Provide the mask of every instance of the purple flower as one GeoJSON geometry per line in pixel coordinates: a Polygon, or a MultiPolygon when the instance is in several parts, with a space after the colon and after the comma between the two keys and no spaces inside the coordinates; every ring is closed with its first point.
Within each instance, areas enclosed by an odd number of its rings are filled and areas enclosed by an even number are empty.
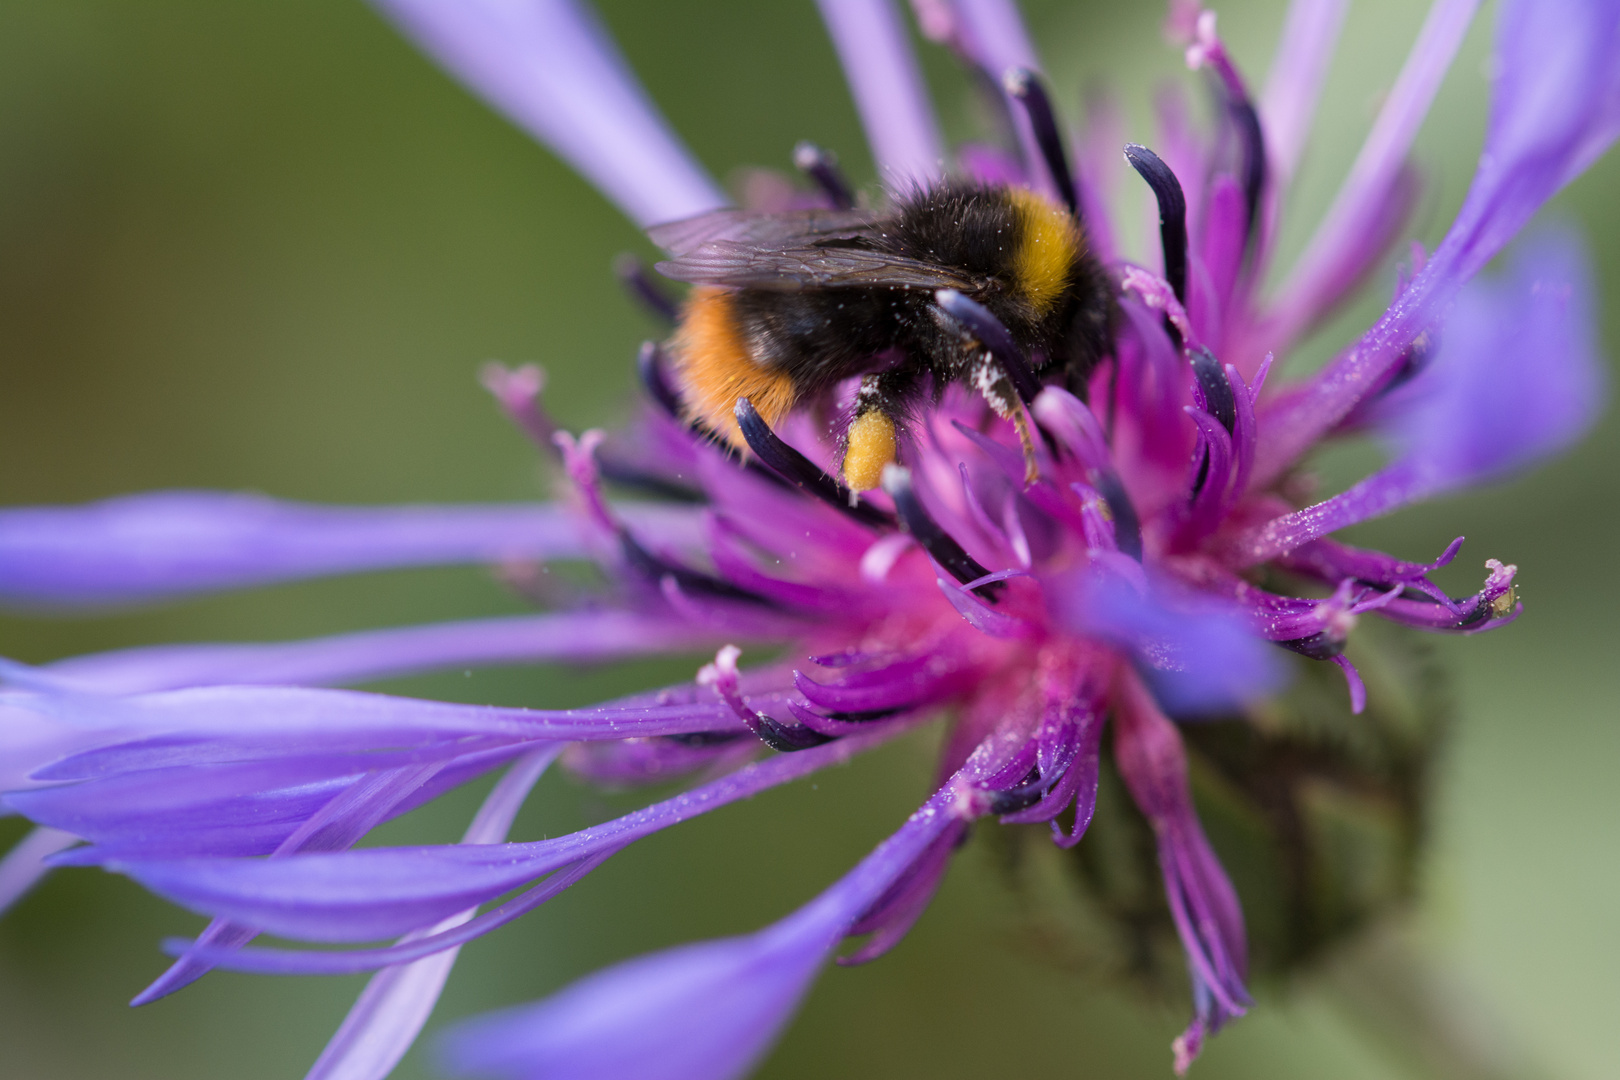
{"type": "MultiPolygon", "coordinates": [[[[953,174],[1022,185],[1080,208],[1120,313],[1112,349],[1084,388],[1031,383],[1008,421],[955,385],[912,420],[879,490],[854,496],[828,470],[838,438],[801,409],[772,427],[745,397],[735,414],[750,453],[737,456],[686,425],[656,344],[641,354],[648,404],[629,432],[568,435],[541,409],[538,371],[484,373],[502,408],[567,474],[568,498],[551,505],[346,510],[195,492],[137,496],[86,507],[0,511],[0,600],[33,608],[111,605],[318,575],[439,562],[594,559],[612,584],[569,610],[284,643],[164,646],[0,668],[0,783],[7,806],[40,826],[0,864],[0,907],[53,865],[103,865],[212,920],[197,940],[167,943],[176,963],[135,1000],[154,1001],[218,967],[272,973],[378,971],[310,1076],[384,1077],[424,1025],[461,944],[535,909],[638,838],[839,761],[940,715],[950,716],[937,793],[851,873],[790,917],[749,935],[671,950],[596,974],[543,1002],[467,1023],[444,1042],[451,1070],[492,1076],[727,1078],[757,1063],[840,942],[865,937],[840,963],[866,963],[894,946],[921,915],[972,820],[1047,824],[1058,845],[1084,842],[1106,752],[1155,838],[1168,909],[1186,953],[1195,1016],[1174,1047],[1177,1072],[1250,1003],[1242,908],[1195,814],[1179,723],[1238,711],[1280,685],[1287,651],[1339,665],[1358,713],[1367,694],[1343,647],[1363,614],[1430,631],[1477,633],[1517,617],[1513,567],[1492,559],[1479,592],[1452,598],[1429,579],[1461,546],[1425,563],[1343,545],[1331,533],[1413,501],[1495,479],[1565,448],[1591,424],[1602,396],[1584,264],[1572,238],[1549,231],[1517,250],[1502,277],[1477,276],[1545,201],[1620,135],[1620,4],[1610,0],[1504,0],[1498,19],[1492,113],[1478,172],[1460,214],[1434,253],[1418,253],[1380,320],[1319,372],[1279,386],[1271,367],[1379,265],[1414,200],[1408,147],[1475,10],[1474,0],[1438,0],[1337,199],[1275,297],[1259,288],[1345,6],[1332,0],[1296,0],[1273,76],[1258,100],[1223,48],[1212,13],[1175,4],[1190,67],[1207,69],[1219,107],[1216,131],[1199,136],[1166,110],[1158,148],[1124,147],[1160,206],[1160,260],[1132,266],[1115,249],[1108,162],[1121,148],[1106,117],[1094,116],[1072,166],[1018,13],[1006,0],[914,0],[920,28],[981,74],[1014,155],[987,145],[944,147],[897,8],[890,0],[820,0],[888,193],[953,174]],[[694,682],[573,711],[472,707],[328,688],[412,671],[689,650],[718,649],[694,682]],[[583,777],[619,784],[700,776],[687,790],[622,817],[552,840],[506,842],[516,807],[557,758],[583,777]],[[459,845],[357,849],[369,830],[470,779],[507,768],[459,845]],[[1389,444],[1390,464],[1339,495],[1303,508],[1290,498],[1289,471],[1322,440],[1368,432],[1389,444]],[[783,659],[743,673],[736,642],[777,646],[783,659]],[[252,947],[258,933],[345,946],[321,951],[252,947]],[[611,499],[604,482],[682,497],[678,503],[611,499]]],[[[577,168],[641,226],[692,217],[726,200],[665,125],[594,18],[572,0],[377,0],[378,7],[445,67],[577,168]]],[[[828,156],[804,147],[798,158],[819,187],[792,204],[828,208],[850,195],[828,156]]],[[[995,317],[961,293],[938,302],[993,343],[995,317]]]]}

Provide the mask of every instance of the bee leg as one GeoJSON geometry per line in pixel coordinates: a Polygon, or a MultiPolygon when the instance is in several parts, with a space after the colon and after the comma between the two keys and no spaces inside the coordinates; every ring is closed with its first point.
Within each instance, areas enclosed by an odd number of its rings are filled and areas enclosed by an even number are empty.
{"type": "Polygon", "coordinates": [[[1026,468],[1025,485],[1033,484],[1039,477],[1035,453],[1034,429],[1021,397],[1014,389],[1011,379],[989,351],[984,351],[974,358],[969,374],[970,381],[997,415],[1012,422],[1017,433],[1026,468]]]}
{"type": "Polygon", "coordinates": [[[845,483],[852,493],[879,488],[884,467],[895,462],[898,445],[898,425],[895,418],[903,413],[906,400],[915,390],[918,381],[915,373],[904,367],[864,376],[856,398],[854,415],[845,433],[842,471],[845,483]]]}

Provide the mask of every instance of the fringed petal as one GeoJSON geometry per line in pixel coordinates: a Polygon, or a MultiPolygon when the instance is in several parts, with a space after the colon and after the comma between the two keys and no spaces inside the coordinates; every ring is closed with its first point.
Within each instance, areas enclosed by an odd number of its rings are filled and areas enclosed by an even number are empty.
{"type": "Polygon", "coordinates": [[[2,914],[37,884],[50,870],[49,857],[79,842],[79,838],[73,834],[45,826],[34,829],[14,845],[0,860],[0,914],[2,914]]]}
{"type": "Polygon", "coordinates": [[[1367,138],[1325,216],[1285,280],[1284,290],[1273,306],[1265,348],[1285,350],[1297,335],[1315,322],[1359,275],[1346,263],[1366,264],[1363,241],[1370,236],[1388,237],[1388,229],[1376,227],[1390,217],[1388,206],[1408,201],[1401,198],[1403,171],[1408,151],[1478,7],[1480,0],[1436,0],[1367,138]]]}
{"type": "Polygon", "coordinates": [[[1491,113],[1478,169],[1460,211],[1440,246],[1376,324],[1351,348],[1296,390],[1280,395],[1262,418],[1263,437],[1257,483],[1269,483],[1375,390],[1384,386],[1411,345],[1480,269],[1505,246],[1546,200],[1600,155],[1620,132],[1620,7],[1603,0],[1511,0],[1499,9],[1491,113]]]}
{"type": "MultiPolygon", "coordinates": [[[[178,491],[127,496],[79,506],[17,508],[0,511],[0,602],[28,606],[86,607],[148,602],[201,592],[248,587],[336,574],[453,563],[489,563],[583,557],[587,552],[582,527],[570,512],[552,504],[372,507],[327,507],[238,494],[178,491]]],[[[688,507],[622,507],[629,519],[675,543],[694,543],[699,515],[688,507]]]]}
{"type": "Polygon", "coordinates": [[[1589,273],[1579,248],[1567,234],[1547,234],[1525,245],[1502,281],[1477,280],[1464,289],[1439,335],[1440,345],[1427,365],[1364,414],[1387,433],[1399,453],[1396,462],[1334,498],[1251,528],[1229,542],[1224,550],[1235,565],[1245,566],[1272,558],[1342,528],[1394,510],[1408,502],[1498,478],[1567,448],[1587,431],[1601,410],[1606,379],[1591,314],[1589,273]]]}
{"type": "Polygon", "coordinates": [[[416,44],[486,100],[569,163],[640,226],[686,218],[726,205],[728,201],[660,114],[591,10],[574,0],[372,0],[416,44]]]}
{"type": "MultiPolygon", "coordinates": [[[[344,853],[301,855],[278,859],[198,859],[110,862],[107,868],[129,875],[156,892],[186,907],[288,937],[313,941],[365,941],[421,929],[565,867],[726,804],[842,761],[899,731],[892,725],[794,754],[779,755],[610,822],[555,839],[522,844],[360,849],[344,853]]],[[[215,959],[222,966],[233,966],[229,958],[215,959]]]]}
{"type": "Polygon", "coordinates": [[[818,0],[818,5],[838,53],[883,182],[892,190],[904,190],[940,177],[944,156],[937,120],[924,81],[893,0],[818,0]]]}
{"type": "Polygon", "coordinates": [[[1093,634],[1127,651],[1153,680],[1156,691],[1174,712],[1193,714],[1227,710],[1279,686],[1284,674],[1275,654],[1250,631],[1239,612],[1207,597],[1173,592],[1162,586],[1134,580],[1115,563],[1099,559],[1088,574],[1052,584],[1050,594],[1059,618],[1078,632],[1093,634]]]}
{"type": "Polygon", "coordinates": [[[1302,156],[1315,116],[1318,102],[1350,0],[1292,0],[1259,103],[1275,193],[1285,192],[1302,156]]]}
{"type": "Polygon", "coordinates": [[[59,681],[64,688],[123,694],[201,686],[266,684],[341,685],[446,669],[551,662],[597,662],[656,652],[698,651],[708,644],[702,630],[672,616],[616,611],[583,611],[566,613],[516,616],[374,630],[299,641],[247,644],[216,644],[151,646],[71,658],[35,669],[39,678],[59,681]]]}
{"type": "Polygon", "coordinates": [[[747,936],[680,947],[621,964],[583,979],[544,1001],[471,1021],[452,1029],[445,1042],[446,1061],[457,1074],[516,1078],[549,1075],[595,1080],[634,1076],[641,1080],[731,1080],[744,1074],[763,1056],[800,1001],[833,947],[930,849],[940,835],[973,813],[974,801],[954,780],[849,874],[815,900],[778,923],[747,936]]]}
{"type": "Polygon", "coordinates": [[[1243,1014],[1250,999],[1244,984],[1246,968],[1246,936],[1237,895],[1204,835],[1193,806],[1182,739],[1173,724],[1161,713],[1144,685],[1127,673],[1122,676],[1116,717],[1115,756],[1122,776],[1138,806],[1154,828],[1169,906],[1187,957],[1197,1015],[1174,1046],[1177,1073],[1184,1073],[1205,1039],[1230,1019],[1243,1014]]]}
{"type": "MultiPolygon", "coordinates": [[[[452,948],[406,965],[387,968],[373,976],[307,1075],[305,1080],[384,1080],[409,1048],[430,1015],[459,952],[452,948]]],[[[515,764],[488,795],[463,838],[462,844],[503,843],[519,808],[557,752],[550,748],[530,753],[515,764]]],[[[470,908],[435,925],[427,933],[440,933],[465,923],[477,913],[470,908]]]]}

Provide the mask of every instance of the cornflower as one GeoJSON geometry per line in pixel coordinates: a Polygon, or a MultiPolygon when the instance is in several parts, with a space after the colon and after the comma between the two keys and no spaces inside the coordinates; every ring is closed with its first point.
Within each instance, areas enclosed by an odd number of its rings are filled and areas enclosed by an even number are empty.
{"type": "MultiPolygon", "coordinates": [[[[1173,1047],[1178,1073],[1249,1003],[1244,915],[1194,809],[1180,724],[1240,711],[1280,685],[1285,650],[1341,668],[1356,713],[1367,693],[1343,647],[1363,614],[1428,631],[1475,634],[1516,618],[1515,567],[1492,559],[1476,593],[1453,598],[1430,580],[1462,543],[1423,563],[1344,545],[1330,534],[1411,502],[1494,479],[1566,447],[1591,424],[1602,394],[1583,263],[1572,237],[1546,233],[1521,247],[1499,279],[1477,275],[1544,203],[1620,134],[1620,4],[1610,0],[1505,0],[1498,14],[1489,123],[1478,169],[1457,218],[1433,253],[1415,249],[1385,313],[1321,371],[1279,384],[1271,369],[1371,273],[1400,233],[1416,189],[1406,152],[1478,4],[1437,0],[1339,195],[1273,296],[1259,289],[1345,6],[1341,0],[1295,0],[1270,80],[1257,98],[1223,47],[1212,12],[1177,2],[1169,23],[1214,89],[1217,123],[1204,138],[1166,111],[1155,151],[1123,147],[1159,205],[1160,261],[1133,266],[1116,246],[1112,124],[1094,116],[1072,167],[1025,28],[1007,0],[914,0],[920,28],[981,74],[1006,127],[1005,145],[943,146],[902,22],[890,0],[819,0],[888,191],[957,174],[1076,204],[1116,296],[1116,341],[1083,396],[1036,384],[1022,404],[1039,434],[1032,448],[969,392],[950,386],[910,424],[879,491],[854,495],[829,471],[839,435],[801,410],[773,429],[746,398],[736,402],[742,456],[688,425],[657,344],[640,354],[647,408],[628,433],[568,435],[541,408],[539,370],[489,368],[484,381],[508,415],[563,467],[569,498],[545,505],[338,509],[226,494],[165,493],[0,514],[0,596],[16,605],[103,605],[400,565],[594,559],[611,587],[575,610],[358,633],[303,642],[142,648],[2,669],[0,789],[38,828],[0,863],[0,906],[52,867],[102,865],[212,920],[135,1003],[173,993],[216,967],[268,973],[376,973],[309,1076],[385,1077],[426,1022],[461,945],[536,908],[642,836],[849,758],[935,717],[948,716],[935,794],[846,876],[792,915],[749,935],[677,948],[605,970],[545,1000],[461,1025],[445,1043],[452,1070],[499,1076],[727,1078],[757,1063],[840,942],[866,938],[837,961],[863,964],[893,947],[921,915],[973,821],[1044,824],[1064,848],[1084,840],[1107,756],[1153,833],[1168,912],[1185,952],[1194,1016],[1173,1047]],[[686,652],[698,643],[718,649],[694,682],[570,711],[469,706],[329,688],[440,668],[686,652]],[[619,818],[552,840],[505,842],[515,811],[556,759],[586,778],[622,785],[696,776],[687,790],[619,818]],[[355,849],[370,829],[478,776],[506,768],[458,845],[355,849]],[[1295,468],[1322,441],[1371,431],[1391,446],[1390,464],[1338,495],[1301,508],[1295,468]],[[736,641],[775,647],[779,659],[743,673],[736,641]],[[346,949],[251,947],[259,933],[346,949]],[[610,499],[604,482],[675,499],[610,499]]],[[[378,7],[445,67],[564,158],[642,227],[707,213],[729,202],[663,122],[594,18],[575,0],[377,0],[378,7]]],[[[760,209],[841,204],[851,193],[829,155],[805,146],[798,158],[815,185],[760,209]]],[[[657,307],[669,301],[633,266],[625,277],[657,307]]]]}

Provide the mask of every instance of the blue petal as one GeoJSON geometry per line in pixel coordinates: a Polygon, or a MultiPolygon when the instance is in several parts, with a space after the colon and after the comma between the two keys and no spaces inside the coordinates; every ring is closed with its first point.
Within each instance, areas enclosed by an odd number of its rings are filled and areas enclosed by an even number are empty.
{"type": "Polygon", "coordinates": [[[1275,650],[1252,633],[1239,613],[1205,599],[1179,595],[1154,584],[1137,582],[1099,561],[1085,577],[1058,591],[1060,615],[1082,632],[1093,634],[1129,651],[1152,685],[1156,696],[1169,711],[1179,715],[1214,714],[1240,705],[1280,685],[1285,673],[1275,650]]]}
{"type": "Polygon", "coordinates": [[[570,0],[372,0],[424,50],[513,121],[556,152],[641,226],[691,216],[726,205],[726,198],[669,127],[587,5],[570,0]]]}
{"type": "Polygon", "coordinates": [[[1477,279],[1464,289],[1441,332],[1441,344],[1430,366],[1388,398],[1384,427],[1402,451],[1401,458],[1424,475],[1428,492],[1487,481],[1564,450],[1585,435],[1600,413],[1605,396],[1605,369],[1598,351],[1592,313],[1591,273],[1579,238],[1560,230],[1531,237],[1519,246],[1508,274],[1499,279],[1477,279]]]}
{"type": "Polygon", "coordinates": [[[322,638],[278,642],[150,646],[75,657],[28,672],[36,686],[48,680],[70,687],[104,693],[135,693],[206,685],[281,684],[316,685],[350,684],[427,671],[462,667],[564,661],[589,662],[661,651],[687,651],[705,646],[704,631],[673,617],[607,610],[525,615],[370,630],[322,638]]]}
{"type": "MultiPolygon", "coordinates": [[[[237,588],[341,573],[429,565],[577,557],[586,553],[580,524],[565,508],[544,504],[372,507],[330,507],[286,502],[258,496],[210,492],[159,492],[70,507],[35,507],[0,510],[0,602],[22,605],[89,606],[144,602],[204,591],[237,588]]],[[[697,516],[689,511],[630,507],[623,516],[633,525],[645,525],[662,539],[677,531],[693,537],[697,516]]]]}
{"type": "Polygon", "coordinates": [[[460,1025],[446,1040],[447,1060],[458,1073],[497,1077],[567,1077],[571,1080],[730,1080],[745,1073],[762,1056],[799,1002],[831,949],[946,832],[977,812],[957,775],[896,832],[821,896],[783,920],[752,935],[680,947],[618,965],[580,981],[547,1000],[460,1025]]]}
{"type": "Polygon", "coordinates": [[[455,1073],[497,1077],[568,1077],[572,1080],[726,1080],[743,1075],[763,1054],[794,1010],[835,939],[838,930],[811,923],[756,935],[690,945],[634,960],[592,975],[546,1000],[461,1024],[445,1039],[445,1057],[455,1073]]]}

